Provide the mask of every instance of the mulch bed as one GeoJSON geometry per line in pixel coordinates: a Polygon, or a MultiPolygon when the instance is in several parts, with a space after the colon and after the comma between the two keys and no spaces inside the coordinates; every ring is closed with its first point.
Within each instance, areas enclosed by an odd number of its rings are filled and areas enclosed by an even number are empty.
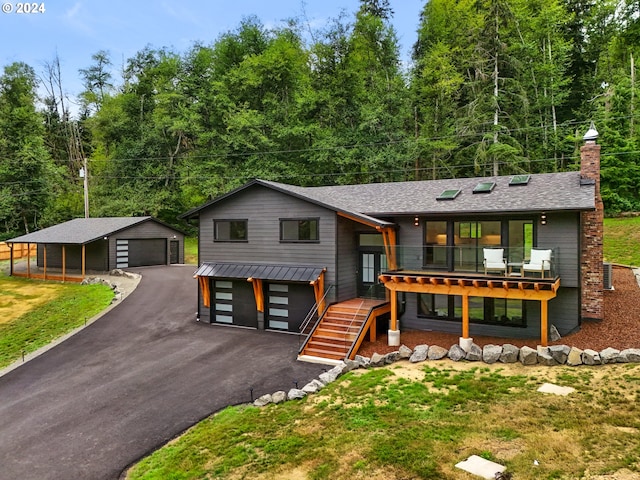
{"type": "MultiPolygon", "coordinates": [[[[598,351],[611,347],[621,350],[629,348],[640,348],[640,288],[631,269],[616,266],[613,270],[613,283],[615,290],[604,292],[604,320],[600,322],[584,322],[579,331],[548,344],[568,345],[583,349],[589,348],[598,351]]],[[[460,335],[429,331],[411,331],[401,331],[401,343],[412,349],[421,344],[436,345],[447,348],[458,343],[460,335]]],[[[539,339],[520,339],[479,336],[473,336],[473,342],[482,347],[488,344],[500,345],[508,343],[521,347],[525,345],[534,348],[539,344],[539,339]]],[[[375,352],[382,354],[397,350],[397,347],[389,347],[386,334],[379,334],[376,342],[364,341],[358,353],[369,357],[375,352]]]]}

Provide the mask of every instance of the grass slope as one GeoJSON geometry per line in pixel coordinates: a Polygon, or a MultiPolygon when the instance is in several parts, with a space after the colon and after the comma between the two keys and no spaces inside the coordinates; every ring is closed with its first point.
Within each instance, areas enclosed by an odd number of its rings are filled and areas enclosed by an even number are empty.
{"type": "Polygon", "coordinates": [[[111,303],[113,296],[113,291],[105,285],[82,285],[65,283],[45,282],[5,276],[0,273],[0,302],[28,302],[32,299],[35,305],[25,313],[8,321],[0,323],[0,369],[21,358],[22,352],[29,353],[49,343],[57,338],[82,325],[85,321],[101,311],[111,303]],[[38,288],[48,285],[50,298],[46,303],[39,303],[24,291],[31,286],[38,288]]]}
{"type": "Polygon", "coordinates": [[[470,479],[469,475],[455,468],[455,464],[474,454],[505,464],[517,479],[578,479],[590,473],[614,472],[623,469],[640,471],[640,365],[610,365],[585,369],[524,367],[520,365],[483,367],[449,362],[410,367],[398,366],[349,373],[313,396],[260,409],[250,406],[230,407],[200,423],[180,437],[143,460],[130,471],[127,479],[313,479],[384,480],[395,479],[470,479]],[[577,392],[567,397],[540,394],[535,390],[553,374],[555,383],[576,388],[577,392]]]}
{"type": "Polygon", "coordinates": [[[606,218],[604,221],[604,257],[606,261],[619,264],[640,267],[640,217],[625,217],[621,218],[606,218]]]}

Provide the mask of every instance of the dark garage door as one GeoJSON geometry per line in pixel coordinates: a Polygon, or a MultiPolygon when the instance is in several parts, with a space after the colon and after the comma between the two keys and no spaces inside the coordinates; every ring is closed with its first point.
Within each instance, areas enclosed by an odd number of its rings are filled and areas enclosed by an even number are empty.
{"type": "Polygon", "coordinates": [[[128,242],[128,267],[135,267],[157,265],[165,265],[167,262],[167,239],[130,239],[128,242]]]}
{"type": "Polygon", "coordinates": [[[308,284],[292,283],[287,284],[283,283],[270,283],[265,286],[265,312],[267,328],[292,332],[299,332],[299,327],[315,302],[313,287],[308,284]]]}
{"type": "Polygon", "coordinates": [[[244,280],[236,280],[215,278],[211,280],[211,319],[212,323],[226,324],[246,327],[257,328],[257,315],[256,304],[252,284],[244,280]]]}

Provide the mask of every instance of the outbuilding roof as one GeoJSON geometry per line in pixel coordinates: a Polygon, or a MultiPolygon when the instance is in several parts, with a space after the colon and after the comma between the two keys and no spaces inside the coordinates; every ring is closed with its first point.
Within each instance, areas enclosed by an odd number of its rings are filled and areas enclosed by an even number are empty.
{"type": "Polygon", "coordinates": [[[178,230],[163,223],[149,216],[143,217],[110,217],[88,218],[78,218],[18,237],[6,241],[6,243],[38,243],[61,244],[77,244],[82,245],[103,238],[130,227],[149,221],[154,221],[179,232],[178,230]]]}
{"type": "Polygon", "coordinates": [[[240,279],[246,279],[251,278],[274,281],[299,282],[311,282],[318,279],[324,269],[312,266],[268,264],[242,263],[203,263],[196,272],[194,276],[240,279]]]}

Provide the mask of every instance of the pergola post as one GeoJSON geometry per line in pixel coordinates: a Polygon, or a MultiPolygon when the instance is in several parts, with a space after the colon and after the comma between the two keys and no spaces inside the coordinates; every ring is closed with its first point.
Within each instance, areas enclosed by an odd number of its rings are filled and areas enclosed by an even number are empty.
{"type": "MultiPolygon", "coordinates": [[[[27,253],[28,251],[27,258],[27,274],[28,278],[31,278],[30,259],[30,243],[27,243],[27,248],[28,246],[27,253]]],[[[37,245],[36,247],[36,257],[37,255],[37,245]]]]}
{"type": "Polygon", "coordinates": [[[398,326],[398,312],[397,314],[398,307],[397,294],[394,290],[391,293],[391,312],[390,327],[388,333],[388,346],[400,346],[400,332],[398,326]]]}
{"type": "Polygon", "coordinates": [[[548,346],[548,300],[541,300],[541,344],[544,348],[548,346]]]}
{"type": "Polygon", "coordinates": [[[62,248],[62,282],[65,282],[66,270],[66,247],[63,243],[62,248]]]}
{"type": "Polygon", "coordinates": [[[86,246],[84,243],[82,246],[82,257],[81,261],[82,265],[81,267],[82,271],[82,278],[84,281],[85,276],[85,272],[86,256],[86,246]]]}
{"type": "Polygon", "coordinates": [[[7,244],[10,250],[10,276],[13,276],[14,268],[14,251],[13,244],[9,243],[10,244],[7,244]]]}
{"type": "Polygon", "coordinates": [[[43,245],[43,266],[44,280],[46,280],[47,270],[47,247],[46,243],[44,244],[43,245]]]}

